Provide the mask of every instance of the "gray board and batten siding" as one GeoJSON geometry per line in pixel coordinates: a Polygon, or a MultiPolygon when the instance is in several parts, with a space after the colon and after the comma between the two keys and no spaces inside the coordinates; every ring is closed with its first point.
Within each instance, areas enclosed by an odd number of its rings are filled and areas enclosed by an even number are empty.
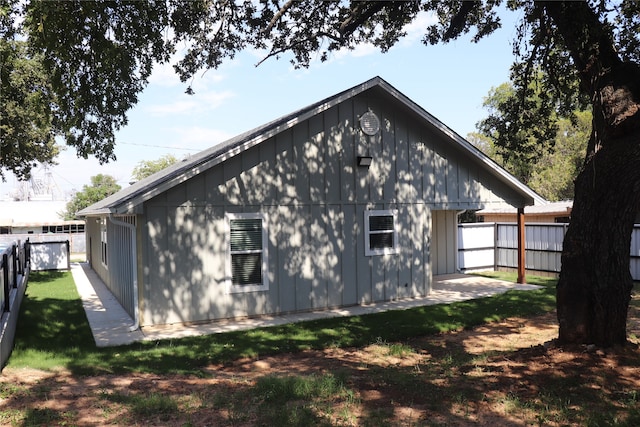
{"type": "MultiPolygon", "coordinates": [[[[423,296],[430,292],[432,275],[455,272],[457,224],[455,220],[457,211],[503,205],[521,207],[533,203],[537,196],[445,126],[379,77],[222,143],[135,184],[81,212],[86,218],[92,266],[110,289],[130,287],[128,276],[137,279],[139,316],[141,326],[297,312],[423,296]],[[229,233],[237,218],[262,225],[265,250],[261,253],[265,274],[260,286],[248,287],[249,291],[228,282],[231,272],[229,233]],[[395,251],[376,255],[367,253],[366,212],[376,211],[393,218],[395,251]],[[370,110],[379,120],[380,130],[369,136],[360,127],[359,119],[370,110]],[[109,231],[121,218],[134,225],[135,245],[130,245],[132,233],[121,233],[126,242],[117,242],[118,234],[109,231]],[[138,263],[123,274],[112,273],[127,258],[138,263]],[[370,167],[357,166],[359,155],[373,158],[370,167]],[[438,230],[434,241],[431,230],[438,230]]],[[[130,293],[119,289],[113,292],[119,300],[130,293]]]]}

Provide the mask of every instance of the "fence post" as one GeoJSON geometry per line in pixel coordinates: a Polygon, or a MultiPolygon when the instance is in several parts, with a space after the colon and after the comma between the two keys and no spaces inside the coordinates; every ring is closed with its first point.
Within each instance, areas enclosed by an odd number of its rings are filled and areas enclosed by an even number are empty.
{"type": "Polygon", "coordinates": [[[24,245],[25,253],[25,269],[27,265],[30,265],[30,252],[31,254],[30,246],[31,244],[29,239],[27,239],[24,245]]]}
{"type": "Polygon", "coordinates": [[[24,245],[19,239],[18,241],[17,256],[18,270],[18,274],[20,275],[24,275],[23,253],[24,249],[24,245]]]}
{"type": "Polygon", "coordinates": [[[9,286],[8,257],[5,252],[2,256],[2,263],[3,279],[4,303],[3,312],[9,312],[10,308],[10,304],[9,297],[10,299],[9,286]]]}
{"type": "Polygon", "coordinates": [[[498,250],[499,252],[498,245],[498,233],[499,235],[498,227],[498,223],[494,221],[493,226],[493,271],[498,271],[498,263],[499,255],[498,250]]]}
{"type": "Polygon", "coordinates": [[[66,240],[66,244],[67,260],[67,270],[70,270],[70,252],[71,254],[70,247],[70,240],[66,240]]]}
{"type": "Polygon", "coordinates": [[[517,235],[518,237],[517,242],[518,250],[517,248],[518,254],[517,261],[518,275],[517,282],[521,284],[526,283],[525,272],[525,220],[524,207],[517,209],[517,223],[518,231],[517,235]]]}
{"type": "Polygon", "coordinates": [[[18,252],[16,244],[13,244],[12,249],[12,254],[13,276],[13,288],[17,288],[18,286],[18,282],[17,278],[18,274],[18,267],[17,256],[18,252]]]}

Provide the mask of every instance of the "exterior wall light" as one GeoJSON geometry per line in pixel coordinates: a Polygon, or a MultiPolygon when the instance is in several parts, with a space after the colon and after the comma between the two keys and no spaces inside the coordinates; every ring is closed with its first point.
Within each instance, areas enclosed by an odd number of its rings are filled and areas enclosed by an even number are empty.
{"type": "Polygon", "coordinates": [[[371,165],[372,161],[372,157],[370,156],[358,156],[357,159],[357,165],[360,167],[367,167],[367,168],[371,165]]]}

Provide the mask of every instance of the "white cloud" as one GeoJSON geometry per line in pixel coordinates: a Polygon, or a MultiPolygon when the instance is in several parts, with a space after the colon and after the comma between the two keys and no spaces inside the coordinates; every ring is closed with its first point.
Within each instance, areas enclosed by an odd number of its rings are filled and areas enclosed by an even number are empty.
{"type": "Polygon", "coordinates": [[[342,48],[335,54],[335,58],[339,59],[351,57],[364,57],[381,52],[379,48],[370,43],[364,43],[358,45],[353,49],[342,48]]]}
{"type": "MultiPolygon", "coordinates": [[[[428,26],[437,22],[437,17],[431,12],[426,12],[422,11],[417,14],[415,19],[404,27],[407,34],[398,41],[398,46],[405,47],[413,46],[416,42],[420,42],[428,26]]],[[[377,47],[370,43],[363,43],[358,45],[353,49],[342,48],[331,55],[328,62],[336,60],[346,59],[350,57],[363,57],[380,53],[380,48],[377,47]]]]}
{"type": "Polygon", "coordinates": [[[233,91],[226,90],[228,91],[216,92],[213,91],[204,93],[200,95],[196,93],[195,97],[200,96],[206,105],[208,105],[210,109],[219,107],[227,100],[233,98],[235,95],[233,91]]]}
{"type": "Polygon", "coordinates": [[[185,83],[183,83],[184,88],[190,86],[194,91],[196,93],[209,90],[209,87],[217,85],[224,81],[228,77],[223,73],[218,70],[210,69],[208,70],[202,70],[197,73],[192,79],[185,83]]]}
{"type": "Polygon", "coordinates": [[[160,116],[164,116],[178,114],[183,114],[191,112],[197,108],[197,103],[193,101],[178,101],[168,104],[159,104],[148,107],[147,111],[153,115],[160,116]]]}
{"type": "Polygon", "coordinates": [[[428,26],[435,24],[438,20],[436,15],[432,12],[426,12],[422,11],[417,14],[415,19],[404,27],[404,29],[407,33],[405,37],[400,40],[400,43],[405,46],[411,45],[418,41],[420,41],[425,33],[428,26]]]}
{"type": "Polygon", "coordinates": [[[203,150],[218,144],[234,136],[225,131],[218,129],[195,126],[182,128],[182,127],[173,128],[170,130],[180,136],[178,142],[182,147],[186,147],[203,150]]]}
{"type": "Polygon", "coordinates": [[[182,59],[184,54],[186,53],[186,49],[178,51],[174,54],[168,63],[159,64],[155,63],[153,71],[149,79],[150,84],[165,87],[171,87],[182,86],[185,88],[190,85],[196,90],[206,90],[207,86],[211,84],[217,84],[224,80],[226,76],[218,70],[201,70],[189,81],[185,82],[181,82],[180,78],[173,67],[178,61],[182,59]]]}
{"type": "Polygon", "coordinates": [[[66,195],[73,191],[81,191],[84,185],[90,185],[90,177],[100,174],[106,174],[114,177],[120,185],[124,186],[129,181],[132,165],[125,161],[120,160],[101,165],[95,158],[91,157],[87,159],[78,158],[75,149],[68,148],[62,151],[58,159],[59,164],[51,167],[52,176],[58,188],[66,195]]]}
{"type": "Polygon", "coordinates": [[[157,116],[166,116],[171,115],[200,113],[220,107],[225,101],[234,97],[234,92],[226,90],[221,92],[211,91],[202,93],[198,92],[194,95],[181,95],[184,97],[188,97],[188,99],[180,100],[169,103],[161,104],[157,104],[147,107],[147,111],[151,114],[157,116]]]}
{"type": "Polygon", "coordinates": [[[172,87],[183,84],[173,68],[172,64],[166,63],[164,64],[155,64],[153,71],[149,79],[149,83],[155,85],[165,87],[172,87]]]}

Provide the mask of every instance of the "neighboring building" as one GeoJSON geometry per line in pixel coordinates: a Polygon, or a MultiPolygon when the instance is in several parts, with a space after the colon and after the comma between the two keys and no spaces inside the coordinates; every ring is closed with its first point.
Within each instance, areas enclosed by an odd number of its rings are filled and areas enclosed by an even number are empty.
{"type": "MultiPolygon", "coordinates": [[[[525,223],[566,223],[570,222],[571,213],[573,201],[560,201],[558,202],[551,202],[544,204],[525,207],[524,212],[525,223]]],[[[492,207],[480,210],[475,213],[480,222],[517,222],[517,210],[512,207],[492,207]]]]}
{"type": "Polygon", "coordinates": [[[502,206],[524,207],[543,200],[462,138],[382,79],[378,77],[217,145],[138,182],[78,213],[86,219],[88,259],[92,267],[133,318],[142,326],[279,314],[426,296],[431,290],[432,276],[456,272],[457,213],[463,210],[502,206]]]}
{"type": "Polygon", "coordinates": [[[79,220],[65,221],[60,218],[60,213],[65,211],[66,207],[66,202],[62,201],[43,201],[6,201],[0,202],[0,234],[35,234],[58,233],[70,234],[73,233],[84,233],[84,221],[79,220]]]}

